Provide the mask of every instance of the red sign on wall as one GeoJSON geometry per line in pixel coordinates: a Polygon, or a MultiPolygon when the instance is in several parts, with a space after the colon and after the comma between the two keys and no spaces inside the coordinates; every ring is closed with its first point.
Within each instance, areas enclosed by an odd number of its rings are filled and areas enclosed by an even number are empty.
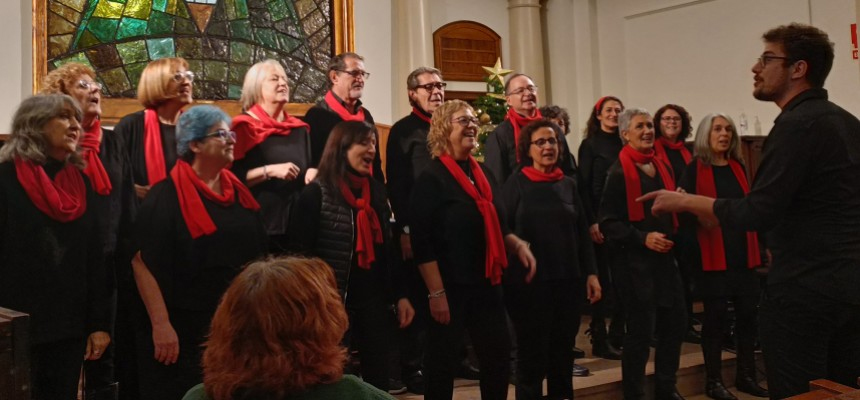
{"type": "Polygon", "coordinates": [[[857,24],[851,24],[851,31],[852,45],[853,49],[852,51],[853,59],[858,59],[858,39],[857,24]]]}

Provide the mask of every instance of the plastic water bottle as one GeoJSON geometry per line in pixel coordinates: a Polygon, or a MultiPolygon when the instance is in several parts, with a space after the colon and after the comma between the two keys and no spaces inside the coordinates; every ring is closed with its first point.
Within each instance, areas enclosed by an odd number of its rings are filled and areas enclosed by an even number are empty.
{"type": "Polygon", "coordinates": [[[739,135],[743,136],[748,134],[748,122],[747,117],[745,113],[741,113],[739,117],[738,127],[739,129],[739,135]]]}

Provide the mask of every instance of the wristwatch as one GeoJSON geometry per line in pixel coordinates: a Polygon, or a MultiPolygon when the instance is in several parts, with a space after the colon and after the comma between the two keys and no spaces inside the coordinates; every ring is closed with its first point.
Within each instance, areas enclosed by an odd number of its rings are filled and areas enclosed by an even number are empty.
{"type": "Polygon", "coordinates": [[[404,225],[402,228],[402,233],[409,235],[410,233],[410,229],[408,225],[404,225]]]}

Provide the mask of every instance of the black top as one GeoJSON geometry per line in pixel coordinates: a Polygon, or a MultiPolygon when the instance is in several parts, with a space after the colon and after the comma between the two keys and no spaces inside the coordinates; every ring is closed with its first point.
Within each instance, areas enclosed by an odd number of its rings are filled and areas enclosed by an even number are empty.
{"type": "MultiPolygon", "coordinates": [[[[494,131],[490,133],[486,140],[484,154],[484,164],[493,173],[497,183],[504,184],[511,175],[519,169],[516,153],[517,153],[513,126],[511,120],[505,120],[496,127],[494,131]]],[[[560,151],[559,156],[561,160],[560,166],[565,175],[569,176],[576,177],[577,171],[576,160],[568,149],[566,141],[563,136],[559,138],[560,151]]]]}
{"type": "Polygon", "coordinates": [[[292,205],[303,187],[306,171],[310,164],[310,141],[306,129],[302,127],[292,129],[289,135],[270,135],[260,143],[246,152],[245,157],[234,162],[231,170],[241,181],[246,182],[247,172],[252,169],[266,165],[292,162],[301,170],[300,174],[292,181],[273,179],[261,182],[250,188],[261,207],[261,215],[266,231],[270,235],[281,235],[286,233],[292,205]]]}
{"type": "Polygon", "coordinates": [[[608,170],[616,161],[623,145],[618,133],[608,133],[601,131],[584,139],[579,148],[579,182],[583,199],[586,204],[590,204],[592,213],[588,216],[590,225],[598,222],[599,207],[601,203],[608,170]]]}
{"type": "Polygon", "coordinates": [[[219,300],[231,281],[245,264],[263,256],[267,248],[267,237],[263,229],[258,213],[242,207],[238,199],[230,206],[221,206],[202,195],[200,197],[217,230],[214,234],[192,239],[180,209],[176,188],[172,179],[169,175],[165,180],[155,185],[143,201],[138,216],[136,242],[143,261],[156,280],[169,312],[174,309],[186,311],[214,313],[219,300]]]}
{"type": "Polygon", "coordinates": [[[135,212],[136,204],[134,189],[132,183],[131,167],[124,145],[123,137],[109,129],[103,129],[99,155],[98,156],[111,182],[112,190],[107,196],[96,195],[94,206],[98,208],[103,218],[99,218],[100,225],[99,230],[105,233],[105,247],[104,252],[107,254],[115,252],[118,240],[128,241],[132,223],[131,219],[135,212]]]}
{"type": "MultiPolygon", "coordinates": [[[[530,248],[539,266],[534,281],[547,281],[577,278],[597,273],[594,252],[585,215],[575,182],[570,176],[556,182],[532,182],[521,172],[517,172],[503,185],[502,196],[507,214],[506,218],[513,233],[531,244],[530,248]]],[[[509,284],[523,284],[527,270],[522,265],[517,257],[509,255],[509,266],[504,275],[504,283],[509,284]]]]}
{"type": "MultiPolygon", "coordinates": [[[[103,232],[98,231],[100,215],[97,208],[90,205],[96,204],[95,195],[86,176],[87,210],[79,219],[65,223],[56,221],[36,208],[17,179],[14,162],[2,162],[0,166],[0,249],[0,306],[30,314],[30,340],[34,345],[67,339],[84,338],[94,331],[108,331],[108,304],[103,263],[103,232]]],[[[63,166],[60,162],[50,161],[44,167],[46,173],[52,180],[63,166]]]]}
{"type": "MultiPolygon", "coordinates": [[[[690,260],[696,262],[697,278],[695,288],[701,296],[756,295],[759,290],[759,279],[753,269],[748,268],[747,253],[747,235],[746,231],[721,226],[726,264],[726,271],[702,271],[701,256],[698,252],[690,260]]],[[[744,197],[743,190],[729,165],[723,166],[712,166],[713,171],[717,197],[737,199],[744,197]]],[[[684,172],[680,185],[687,193],[696,194],[697,174],[698,159],[693,159],[684,172]]],[[[698,243],[696,239],[694,248],[698,251],[698,243]]]]}
{"type": "MultiPolygon", "coordinates": [[[[644,217],[642,221],[630,222],[628,215],[625,180],[620,161],[616,161],[609,169],[600,209],[600,228],[604,235],[620,245],[627,260],[619,264],[627,268],[616,268],[620,291],[631,296],[637,301],[656,301],[658,305],[671,306],[678,296],[684,296],[679,273],[674,261],[673,252],[661,253],[648,249],[645,245],[647,234],[653,232],[659,232],[667,235],[669,239],[673,239],[673,225],[671,213],[655,217],[651,212],[653,200],[644,203],[644,217]]],[[[642,195],[665,187],[658,173],[652,178],[637,168],[642,195]]]]}
{"type": "Polygon", "coordinates": [[[427,140],[430,124],[413,113],[411,113],[393,125],[388,136],[386,166],[387,189],[391,205],[396,221],[397,232],[401,231],[402,227],[410,225],[409,220],[409,199],[415,180],[431,161],[431,157],[427,145],[427,140]]]}
{"type": "MultiPolygon", "coordinates": [[[[333,111],[323,99],[310,108],[303,119],[310,126],[311,140],[311,167],[315,168],[318,167],[327,141],[334,126],[343,121],[337,113],[333,111]]],[[[384,176],[382,172],[381,159],[378,153],[373,162],[373,175],[379,182],[384,182],[384,176]]],[[[365,121],[374,126],[374,121],[370,111],[365,108],[364,111],[365,121]]],[[[362,107],[362,103],[359,99],[354,107],[357,111],[362,107]]],[[[345,103],[332,93],[341,103],[345,107],[345,103]]]]}
{"type": "Polygon", "coordinates": [[[673,176],[675,180],[676,186],[682,179],[687,165],[684,160],[683,156],[680,150],[675,150],[664,146],[668,160],[672,170],[673,176]]]}
{"type": "MultiPolygon", "coordinates": [[[[387,299],[394,300],[405,297],[405,287],[401,283],[402,276],[391,269],[387,260],[390,234],[388,222],[390,215],[383,185],[371,179],[371,205],[376,213],[383,231],[383,243],[375,245],[375,260],[369,270],[358,266],[358,258],[353,250],[348,275],[348,305],[358,306],[382,294],[387,299]]],[[[303,188],[295,206],[292,223],[289,229],[290,244],[293,250],[308,256],[321,257],[313,251],[318,248],[317,243],[320,231],[321,211],[323,196],[319,180],[303,188]]],[[[349,249],[355,249],[356,226],[354,209],[352,215],[352,242],[349,249]]],[[[338,200],[344,206],[351,209],[341,195],[338,200]]],[[[359,189],[352,192],[357,198],[362,195],[359,189]]],[[[338,288],[344,292],[347,288],[338,288]]],[[[339,189],[334,189],[339,194],[339,189]]]]}
{"type": "MultiPolygon", "coordinates": [[[[482,284],[489,285],[490,281],[485,277],[485,265],[486,243],[483,218],[479,212],[475,201],[466,193],[440,160],[434,159],[422,173],[417,180],[410,199],[411,238],[414,258],[417,264],[421,264],[436,261],[444,284],[482,284]]],[[[493,190],[494,202],[499,217],[503,236],[510,232],[505,223],[503,203],[494,178],[485,165],[480,165],[493,190]]],[[[460,163],[461,168],[471,177],[471,172],[465,163],[460,163]]]]}
{"type": "MultiPolygon", "coordinates": [[[[124,116],[114,128],[115,133],[123,137],[124,144],[131,166],[132,171],[133,183],[139,185],[144,186],[149,185],[149,181],[146,168],[145,147],[144,110],[143,110],[124,116]]],[[[177,159],[176,132],[176,126],[159,123],[166,168],[166,174],[169,175],[170,171],[173,167],[177,159]]]]}
{"type": "Polygon", "coordinates": [[[773,265],[769,272],[768,283],[771,287],[783,283],[794,282],[827,297],[860,305],[860,234],[860,121],[853,115],[827,100],[827,92],[823,89],[810,89],[793,98],[780,113],[765,143],[761,163],[749,194],[743,199],[720,199],[715,202],[714,211],[723,226],[746,230],[768,231],[768,245],[773,255],[773,265]]]}

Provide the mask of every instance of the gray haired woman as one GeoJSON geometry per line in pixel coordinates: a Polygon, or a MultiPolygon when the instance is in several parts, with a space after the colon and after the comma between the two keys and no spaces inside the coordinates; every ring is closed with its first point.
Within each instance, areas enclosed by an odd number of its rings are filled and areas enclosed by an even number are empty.
{"type": "Polygon", "coordinates": [[[94,203],[94,191],[81,171],[84,162],[75,150],[82,134],[80,109],[72,98],[66,95],[39,95],[24,100],[14,115],[11,136],[0,152],[0,306],[30,314],[30,354],[33,399],[73,399],[76,395],[79,374],[83,359],[98,359],[109,343],[105,278],[102,260],[103,241],[96,222],[97,214],[89,205],[94,203]]]}

